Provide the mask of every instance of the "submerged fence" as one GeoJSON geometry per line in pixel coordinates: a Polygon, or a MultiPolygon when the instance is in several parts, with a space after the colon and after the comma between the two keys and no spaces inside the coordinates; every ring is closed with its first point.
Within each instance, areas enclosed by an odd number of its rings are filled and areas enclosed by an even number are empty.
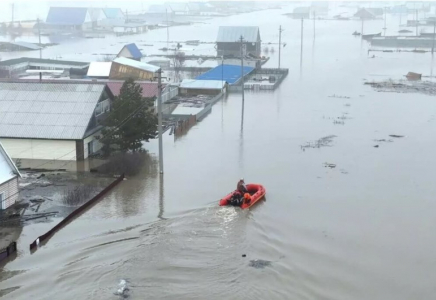
{"type": "Polygon", "coordinates": [[[38,237],[35,241],[30,244],[30,250],[34,249],[42,242],[46,240],[52,236],[55,232],[62,228],[66,225],[73,219],[81,213],[86,209],[95,203],[105,194],[118,184],[124,179],[124,174],[123,174],[113,182],[98,194],[90,200],[75,210],[50,230],[46,233],[38,237]]]}
{"type": "Polygon", "coordinates": [[[0,249],[0,261],[4,260],[5,259],[16,252],[17,250],[17,246],[16,242],[11,242],[6,248],[2,249],[0,249]]]}

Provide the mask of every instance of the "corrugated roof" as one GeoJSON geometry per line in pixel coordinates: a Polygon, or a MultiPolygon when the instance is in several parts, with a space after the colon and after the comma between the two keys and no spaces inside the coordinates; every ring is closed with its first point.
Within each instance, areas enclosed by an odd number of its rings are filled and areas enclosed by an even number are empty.
{"type": "Polygon", "coordinates": [[[84,67],[90,64],[89,63],[72,61],[56,60],[46,59],[32,58],[23,57],[21,58],[12,59],[0,61],[0,66],[11,66],[16,64],[25,63],[45,63],[60,64],[78,66],[84,67]]]}
{"type": "Polygon", "coordinates": [[[117,57],[113,62],[123,65],[124,65],[139,69],[149,72],[153,72],[153,73],[157,72],[160,68],[156,66],[145,63],[122,57],[117,57]]]}
{"type": "MultiPolygon", "coordinates": [[[[219,81],[223,80],[229,84],[233,84],[237,82],[241,77],[241,67],[236,65],[220,65],[215,68],[208,71],[200,76],[196,77],[197,80],[214,80],[219,81]]],[[[254,67],[244,66],[244,75],[248,74],[254,70],[254,67]]]]}
{"type": "Polygon", "coordinates": [[[225,86],[225,81],[217,80],[203,80],[189,79],[185,79],[181,82],[180,86],[181,88],[190,89],[221,89],[225,86]]]}
{"type": "Polygon", "coordinates": [[[18,169],[4,148],[0,142],[0,185],[13,178],[16,176],[20,176],[21,178],[21,175],[18,169]]]}
{"type": "Polygon", "coordinates": [[[88,70],[87,76],[90,77],[109,77],[110,72],[112,64],[112,62],[91,62],[91,63],[88,70]]]}
{"type": "MultiPolygon", "coordinates": [[[[140,85],[142,89],[142,96],[146,98],[152,98],[156,96],[157,96],[158,87],[158,83],[142,82],[135,82],[140,85]]],[[[110,90],[114,96],[118,96],[120,92],[121,88],[124,83],[124,81],[109,81],[111,82],[107,82],[107,85],[110,90]]]]}
{"type": "Polygon", "coordinates": [[[16,41],[18,42],[6,42],[6,44],[9,44],[21,47],[22,48],[26,48],[30,50],[37,50],[41,49],[41,47],[35,44],[26,42],[16,41]]]}
{"type": "Polygon", "coordinates": [[[131,43],[124,46],[129,50],[133,58],[138,59],[142,58],[142,56],[143,56],[141,52],[135,43],[131,43]]]}
{"type": "Polygon", "coordinates": [[[0,137],[19,138],[52,139],[79,140],[83,138],[98,101],[105,88],[105,84],[87,83],[71,83],[19,82],[0,82],[0,137]]]}
{"type": "Polygon", "coordinates": [[[81,25],[85,22],[88,11],[88,8],[76,7],[50,7],[50,9],[46,21],[47,24],[60,25],[81,25]]]}
{"type": "Polygon", "coordinates": [[[254,43],[258,41],[259,33],[259,27],[255,26],[220,26],[217,39],[217,42],[238,42],[242,34],[244,41],[254,43]]]}

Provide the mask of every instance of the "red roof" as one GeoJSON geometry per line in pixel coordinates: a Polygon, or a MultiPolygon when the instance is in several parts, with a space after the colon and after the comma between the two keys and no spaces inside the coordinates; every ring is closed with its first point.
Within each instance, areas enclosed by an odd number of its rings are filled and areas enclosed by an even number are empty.
{"type": "MultiPolygon", "coordinates": [[[[135,82],[140,85],[142,89],[142,96],[148,98],[154,97],[157,96],[157,90],[158,86],[157,82],[135,82]]],[[[114,96],[118,96],[119,94],[124,81],[110,81],[112,82],[107,82],[107,85],[110,90],[114,96]]],[[[165,85],[163,83],[162,87],[163,89],[165,85]]]]}

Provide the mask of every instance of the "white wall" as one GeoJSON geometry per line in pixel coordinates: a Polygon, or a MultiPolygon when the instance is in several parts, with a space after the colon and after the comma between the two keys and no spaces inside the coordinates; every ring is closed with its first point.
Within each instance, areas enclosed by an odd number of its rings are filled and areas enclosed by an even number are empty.
{"type": "MultiPolygon", "coordinates": [[[[0,184],[0,194],[3,194],[3,199],[5,200],[3,204],[3,208],[7,208],[12,205],[17,201],[19,195],[18,194],[18,177],[16,176],[15,178],[3,184],[0,184]]],[[[0,211],[2,207],[2,203],[0,203],[0,211]]]]}
{"type": "Polygon", "coordinates": [[[101,131],[95,133],[84,140],[84,157],[85,159],[88,158],[88,143],[92,141],[93,141],[93,153],[97,152],[101,149],[103,145],[100,141],[96,139],[96,136],[101,135],[101,131]]]}
{"type": "Polygon", "coordinates": [[[30,159],[53,160],[76,160],[76,145],[75,141],[55,140],[22,139],[15,139],[1,138],[0,141],[10,156],[15,159],[30,159]]]}

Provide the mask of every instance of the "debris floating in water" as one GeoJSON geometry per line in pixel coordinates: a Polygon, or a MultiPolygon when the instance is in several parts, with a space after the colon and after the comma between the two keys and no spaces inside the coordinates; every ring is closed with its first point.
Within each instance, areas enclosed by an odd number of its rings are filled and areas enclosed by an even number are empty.
{"type": "Polygon", "coordinates": [[[257,260],[250,260],[249,265],[251,267],[258,269],[262,269],[266,267],[271,265],[273,263],[270,261],[264,260],[260,260],[261,259],[257,260]]]}
{"type": "Polygon", "coordinates": [[[323,137],[313,142],[307,142],[306,145],[302,145],[301,147],[303,151],[306,148],[317,148],[326,147],[330,147],[332,143],[334,138],[336,138],[336,135],[328,135],[330,136],[323,137]]]}
{"type": "Polygon", "coordinates": [[[127,286],[127,281],[123,279],[122,279],[119,284],[118,286],[118,290],[114,293],[115,295],[120,296],[124,298],[127,298],[128,296],[128,292],[129,290],[127,286]]]}
{"type": "Polygon", "coordinates": [[[390,137],[397,138],[402,138],[405,136],[399,135],[389,135],[390,137]]]}

